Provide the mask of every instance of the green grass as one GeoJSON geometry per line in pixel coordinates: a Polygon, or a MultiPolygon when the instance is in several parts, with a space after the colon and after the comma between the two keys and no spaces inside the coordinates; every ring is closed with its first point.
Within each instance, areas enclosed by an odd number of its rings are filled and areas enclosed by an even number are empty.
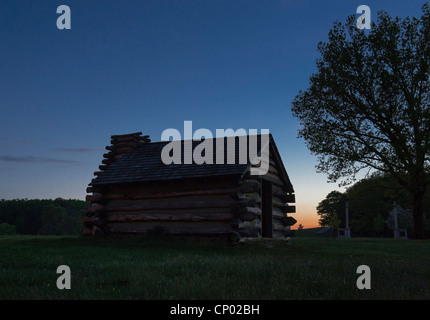
{"type": "Polygon", "coordinates": [[[296,230],[296,237],[316,237],[320,238],[327,237],[332,237],[332,231],[330,231],[320,234],[315,233],[319,231],[320,231],[325,228],[322,227],[319,227],[315,228],[309,228],[301,230],[302,231],[296,230]]]}
{"type": "Polygon", "coordinates": [[[430,241],[382,239],[344,239],[296,237],[288,244],[284,242],[256,243],[233,246],[220,241],[198,241],[190,239],[151,239],[139,238],[117,239],[87,239],[72,237],[7,236],[0,238],[0,299],[264,299],[430,299],[430,241]],[[359,290],[356,286],[356,268],[363,263],[371,268],[371,290],[359,290]],[[64,264],[71,268],[71,290],[60,290],[56,288],[57,267],[64,264]]]}

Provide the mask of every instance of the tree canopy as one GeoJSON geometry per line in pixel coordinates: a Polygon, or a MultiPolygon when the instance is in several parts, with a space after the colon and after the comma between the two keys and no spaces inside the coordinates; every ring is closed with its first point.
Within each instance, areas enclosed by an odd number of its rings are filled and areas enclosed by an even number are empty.
{"type": "Polygon", "coordinates": [[[317,72],[311,76],[309,89],[298,93],[292,104],[292,113],[300,122],[299,137],[304,138],[310,151],[318,157],[317,170],[328,174],[329,180],[334,181],[342,180],[344,184],[351,183],[359,172],[366,168],[370,172],[382,172],[390,174],[401,188],[408,190],[413,197],[414,228],[417,237],[422,237],[424,233],[423,206],[424,193],[429,183],[428,175],[430,169],[430,6],[427,2],[422,8],[423,13],[421,18],[392,18],[387,12],[379,11],[377,23],[372,23],[370,31],[361,30],[357,28],[354,16],[349,17],[346,23],[336,22],[330,31],[327,42],[319,42],[318,47],[321,56],[316,62],[317,72]]]}
{"type": "Polygon", "coordinates": [[[317,214],[320,216],[319,223],[321,226],[326,227],[339,228],[341,221],[342,221],[340,217],[343,217],[345,212],[345,204],[346,196],[340,192],[336,191],[333,191],[328,194],[326,198],[319,203],[317,209],[317,214]]]}
{"type": "Polygon", "coordinates": [[[82,219],[84,216],[85,208],[88,207],[88,202],[77,200],[67,200],[60,198],[53,200],[41,200],[37,199],[31,200],[24,199],[6,200],[0,200],[0,224],[4,223],[15,228],[16,233],[21,234],[33,234],[52,235],[75,234],[80,234],[82,230],[82,219]]]}
{"type": "MultiPolygon", "coordinates": [[[[399,228],[408,229],[408,235],[413,231],[413,222],[411,211],[413,202],[410,194],[404,191],[399,193],[397,183],[393,177],[385,174],[373,174],[369,177],[361,180],[351,186],[343,193],[336,191],[330,192],[319,204],[317,208],[318,215],[320,216],[320,225],[336,228],[345,226],[345,201],[348,200],[349,204],[349,224],[353,235],[368,236],[392,236],[393,222],[393,218],[390,214],[394,207],[394,199],[398,206],[398,220],[399,228]]],[[[425,230],[430,233],[430,189],[427,189],[424,197],[425,225],[425,230]]]]}

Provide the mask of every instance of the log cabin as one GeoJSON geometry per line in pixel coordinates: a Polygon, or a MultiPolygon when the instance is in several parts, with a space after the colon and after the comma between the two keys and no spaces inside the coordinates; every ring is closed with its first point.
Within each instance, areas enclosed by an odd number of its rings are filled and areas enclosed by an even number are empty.
{"type": "MultiPolygon", "coordinates": [[[[111,145],[107,146],[103,161],[87,189],[86,200],[91,203],[83,220],[83,236],[102,235],[162,234],[201,236],[225,236],[232,241],[250,237],[283,238],[292,234],[290,227],[297,221],[287,214],[295,213],[295,194],[272,135],[269,135],[267,172],[263,175],[252,175],[250,169],[255,166],[250,161],[239,163],[239,145],[237,136],[234,143],[235,153],[235,164],[196,164],[193,160],[192,164],[164,164],[161,158],[161,152],[170,141],[154,142],[139,132],[128,134],[111,136],[111,145]]],[[[199,142],[192,140],[192,148],[195,149],[199,142]]],[[[259,143],[258,148],[261,155],[261,139],[256,139],[259,143]]],[[[215,140],[228,138],[215,138],[210,140],[216,145],[215,140]]]]}

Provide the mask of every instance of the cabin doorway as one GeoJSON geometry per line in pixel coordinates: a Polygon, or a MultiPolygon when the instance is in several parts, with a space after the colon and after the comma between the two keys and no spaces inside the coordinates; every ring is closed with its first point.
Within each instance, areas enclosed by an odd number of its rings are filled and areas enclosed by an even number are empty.
{"type": "Polygon", "coordinates": [[[262,193],[261,197],[262,201],[262,217],[261,215],[262,221],[262,237],[269,238],[273,238],[273,223],[272,200],[272,183],[266,180],[262,179],[262,193]]]}

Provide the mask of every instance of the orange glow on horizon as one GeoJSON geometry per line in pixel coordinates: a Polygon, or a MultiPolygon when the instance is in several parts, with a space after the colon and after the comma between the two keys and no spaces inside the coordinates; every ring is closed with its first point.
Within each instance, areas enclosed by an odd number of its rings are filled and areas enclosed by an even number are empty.
{"type": "Polygon", "coordinates": [[[297,210],[295,214],[288,214],[293,217],[297,220],[296,224],[291,227],[292,230],[297,230],[297,229],[300,224],[302,225],[304,229],[320,227],[319,222],[319,217],[313,204],[300,204],[296,206],[297,210]]]}
{"type": "Polygon", "coordinates": [[[308,216],[302,217],[298,217],[294,216],[294,217],[297,221],[297,223],[291,227],[291,230],[297,230],[299,225],[301,224],[302,225],[304,229],[321,227],[320,226],[318,222],[318,217],[308,216]]]}

